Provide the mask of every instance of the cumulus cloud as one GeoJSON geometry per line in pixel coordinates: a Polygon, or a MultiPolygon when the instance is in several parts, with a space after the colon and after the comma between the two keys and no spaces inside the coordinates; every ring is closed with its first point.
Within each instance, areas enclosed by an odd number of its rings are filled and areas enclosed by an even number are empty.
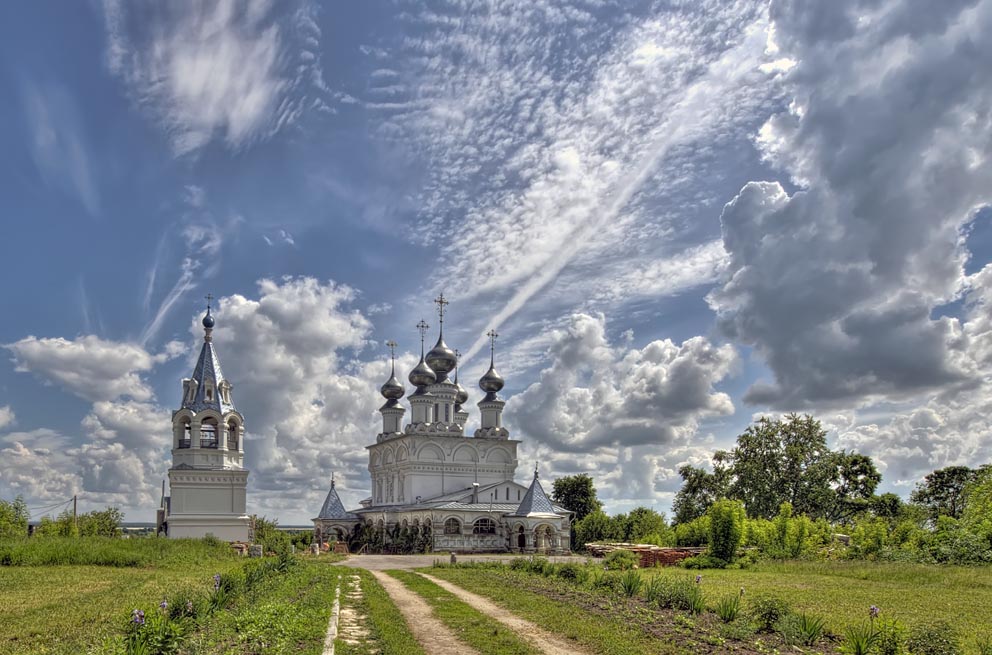
{"type": "Polygon", "coordinates": [[[21,494],[27,499],[50,501],[68,499],[80,488],[78,469],[66,451],[69,441],[65,436],[46,428],[24,432],[15,432],[0,437],[0,496],[8,499],[21,494]]]}
{"type": "Polygon", "coordinates": [[[525,450],[558,475],[591,469],[603,483],[604,496],[620,503],[625,499],[657,499],[676,488],[677,466],[689,458],[703,459],[705,451],[695,438],[701,419],[729,415],[735,410],[728,395],[713,388],[734,370],[738,357],[730,345],[717,346],[702,337],[694,337],[678,345],[667,339],[654,341],[641,348],[610,344],[603,315],[575,314],[565,328],[553,331],[547,353],[547,365],[540,373],[537,381],[507,401],[507,420],[525,441],[525,450]]]}
{"type": "Polygon", "coordinates": [[[123,396],[144,401],[154,398],[153,391],[140,374],[151,370],[155,364],[168,358],[169,354],[153,355],[137,344],[116,342],[87,334],[76,339],[27,337],[3,347],[12,353],[17,372],[31,372],[41,379],[56,384],[81,397],[91,401],[110,400],[123,396]]]}
{"type": "Polygon", "coordinates": [[[864,404],[880,398],[899,399],[956,383],[973,383],[977,369],[966,351],[962,324],[955,318],[940,315],[939,307],[960,298],[967,284],[963,269],[968,256],[963,231],[980,207],[992,201],[992,133],[988,110],[992,104],[992,47],[982,35],[992,26],[992,2],[925,4],[910,2],[773,2],[774,49],[794,64],[785,77],[792,100],[788,111],[771,116],[756,140],[767,160],[791,180],[748,183],[722,212],[723,242],[730,259],[723,284],[708,297],[723,330],[731,338],[755,347],[774,372],[774,381],[753,384],[744,400],[786,408],[828,404],[864,404]]]}
{"type": "Polygon", "coordinates": [[[325,107],[323,97],[326,90],[319,61],[321,32],[314,19],[315,8],[306,2],[293,3],[292,11],[271,1],[253,2],[226,0],[143,5],[141,12],[116,0],[105,0],[104,10],[108,42],[107,60],[111,71],[126,81],[136,103],[148,110],[167,132],[175,152],[180,155],[197,150],[215,138],[221,138],[229,148],[238,149],[273,134],[297,121],[307,109],[325,107]]]}
{"type": "MultiPolygon", "coordinates": [[[[388,360],[384,354],[368,364],[357,360],[357,354],[370,345],[371,323],[360,311],[348,308],[357,295],[350,287],[308,278],[288,278],[260,281],[257,298],[235,295],[219,299],[214,341],[226,375],[234,383],[233,399],[246,417],[248,461],[252,472],[253,503],[260,503],[259,512],[279,512],[301,517],[317,505],[332,471],[336,471],[344,497],[355,504],[368,488],[364,447],[382,427],[376,410],[382,401],[377,388],[388,376],[388,360]]],[[[397,362],[400,374],[415,363],[409,354],[397,362]]],[[[197,319],[190,325],[193,335],[203,335],[197,319]]]]}

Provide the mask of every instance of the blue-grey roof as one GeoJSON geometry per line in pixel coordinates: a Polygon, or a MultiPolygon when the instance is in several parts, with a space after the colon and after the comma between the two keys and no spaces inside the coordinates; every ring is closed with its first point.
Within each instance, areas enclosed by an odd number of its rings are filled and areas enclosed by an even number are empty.
{"type": "Polygon", "coordinates": [[[334,481],[332,481],[331,487],[326,497],[320,512],[317,518],[331,520],[357,520],[358,516],[352,513],[346,511],[335,489],[334,481]]]}
{"type": "Polygon", "coordinates": [[[205,340],[192,376],[197,384],[196,392],[192,400],[184,399],[182,407],[197,413],[206,409],[212,409],[223,414],[233,411],[237,411],[233,404],[233,397],[231,403],[225,402],[222,398],[220,391],[220,383],[225,379],[211,341],[205,340]],[[213,397],[211,401],[206,400],[205,392],[206,386],[205,381],[211,382],[213,389],[213,397]]]}
{"type": "Polygon", "coordinates": [[[532,483],[516,510],[512,515],[517,516],[554,515],[558,515],[554,505],[548,497],[539,481],[537,472],[535,470],[535,475],[532,483]]]}

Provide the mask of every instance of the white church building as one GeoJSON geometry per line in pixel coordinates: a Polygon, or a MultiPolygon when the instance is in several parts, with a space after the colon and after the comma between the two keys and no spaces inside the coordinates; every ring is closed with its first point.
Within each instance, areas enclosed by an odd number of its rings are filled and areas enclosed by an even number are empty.
{"type": "Polygon", "coordinates": [[[392,374],[379,390],[386,402],[379,408],[384,426],[368,449],[372,491],[358,509],[345,510],[333,482],[319,513],[313,520],[317,541],[346,541],[362,523],[366,531],[379,532],[387,549],[392,535],[413,533],[424,535],[432,550],[565,554],[569,550],[571,513],[548,499],[536,472],[526,485],[515,482],[518,440],[511,439],[501,420],[505,403],[497,396],[505,383],[494,367],[496,331],[490,331],[491,365],[478,383],[485,395],[478,403],[482,421],[472,437],[465,434],[469,413],[463,409],[469,395],[457,380],[457,354],[444,343],[443,329],[446,301],[443,294],[435,301],[439,308],[439,337],[434,347],[424,355],[425,321],[418,323],[421,339],[421,360],[407,376],[414,389],[408,398],[411,412],[410,423],[402,424],[406,410],[399,402],[407,391],[395,376],[395,343],[391,342],[392,374]]]}
{"type": "Polygon", "coordinates": [[[246,489],[248,472],[244,467],[244,418],[234,405],[231,393],[232,385],[224,376],[211,340],[215,321],[209,305],[203,319],[204,341],[192,377],[182,380],[182,399],[180,408],[172,414],[172,465],[168,472],[170,495],[163,495],[157,521],[159,530],[171,538],[199,538],[211,534],[221,540],[247,542],[251,539],[251,519],[246,512],[246,489]]]}

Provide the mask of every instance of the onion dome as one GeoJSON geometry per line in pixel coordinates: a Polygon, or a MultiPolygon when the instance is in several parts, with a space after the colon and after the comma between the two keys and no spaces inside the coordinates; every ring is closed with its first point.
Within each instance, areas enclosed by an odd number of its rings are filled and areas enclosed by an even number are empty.
{"type": "Polygon", "coordinates": [[[394,374],[380,387],[380,392],[382,396],[389,400],[397,400],[403,397],[405,390],[402,384],[397,379],[394,374]]]}
{"type": "Polygon", "coordinates": [[[423,355],[418,364],[410,373],[408,379],[414,386],[423,387],[435,383],[437,376],[432,368],[426,364],[423,355]]]}
{"type": "Polygon", "coordinates": [[[504,386],[504,381],[492,365],[479,381],[480,388],[487,393],[486,399],[495,399],[496,395],[504,386]]]}
{"type": "Polygon", "coordinates": [[[436,382],[442,382],[446,381],[448,373],[455,369],[457,362],[457,358],[455,352],[446,345],[443,340],[443,335],[440,335],[436,344],[432,350],[427,353],[426,358],[426,363],[436,374],[436,382]]]}
{"type": "Polygon", "coordinates": [[[205,315],[202,320],[202,324],[204,328],[208,329],[212,329],[215,324],[215,320],[210,311],[209,305],[207,311],[205,315]]]}
{"type": "Polygon", "coordinates": [[[467,401],[469,396],[467,391],[461,384],[456,381],[455,383],[456,387],[456,393],[455,402],[457,406],[464,405],[467,401]]]}

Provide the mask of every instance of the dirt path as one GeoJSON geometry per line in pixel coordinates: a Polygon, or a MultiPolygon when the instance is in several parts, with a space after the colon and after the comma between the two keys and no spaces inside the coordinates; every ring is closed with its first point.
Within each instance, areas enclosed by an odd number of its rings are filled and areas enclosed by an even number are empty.
{"type": "Polygon", "coordinates": [[[507,610],[483,597],[473,593],[444,580],[422,573],[417,573],[441,587],[482,613],[501,622],[520,636],[532,643],[548,655],[592,655],[591,651],[584,650],[576,644],[562,637],[550,634],[535,624],[513,614],[507,610]]]}
{"type": "Polygon", "coordinates": [[[373,570],[372,573],[384,588],[405,618],[413,635],[430,655],[479,655],[476,651],[458,639],[451,630],[433,615],[429,605],[415,593],[407,589],[402,583],[381,571],[373,570]]]}

